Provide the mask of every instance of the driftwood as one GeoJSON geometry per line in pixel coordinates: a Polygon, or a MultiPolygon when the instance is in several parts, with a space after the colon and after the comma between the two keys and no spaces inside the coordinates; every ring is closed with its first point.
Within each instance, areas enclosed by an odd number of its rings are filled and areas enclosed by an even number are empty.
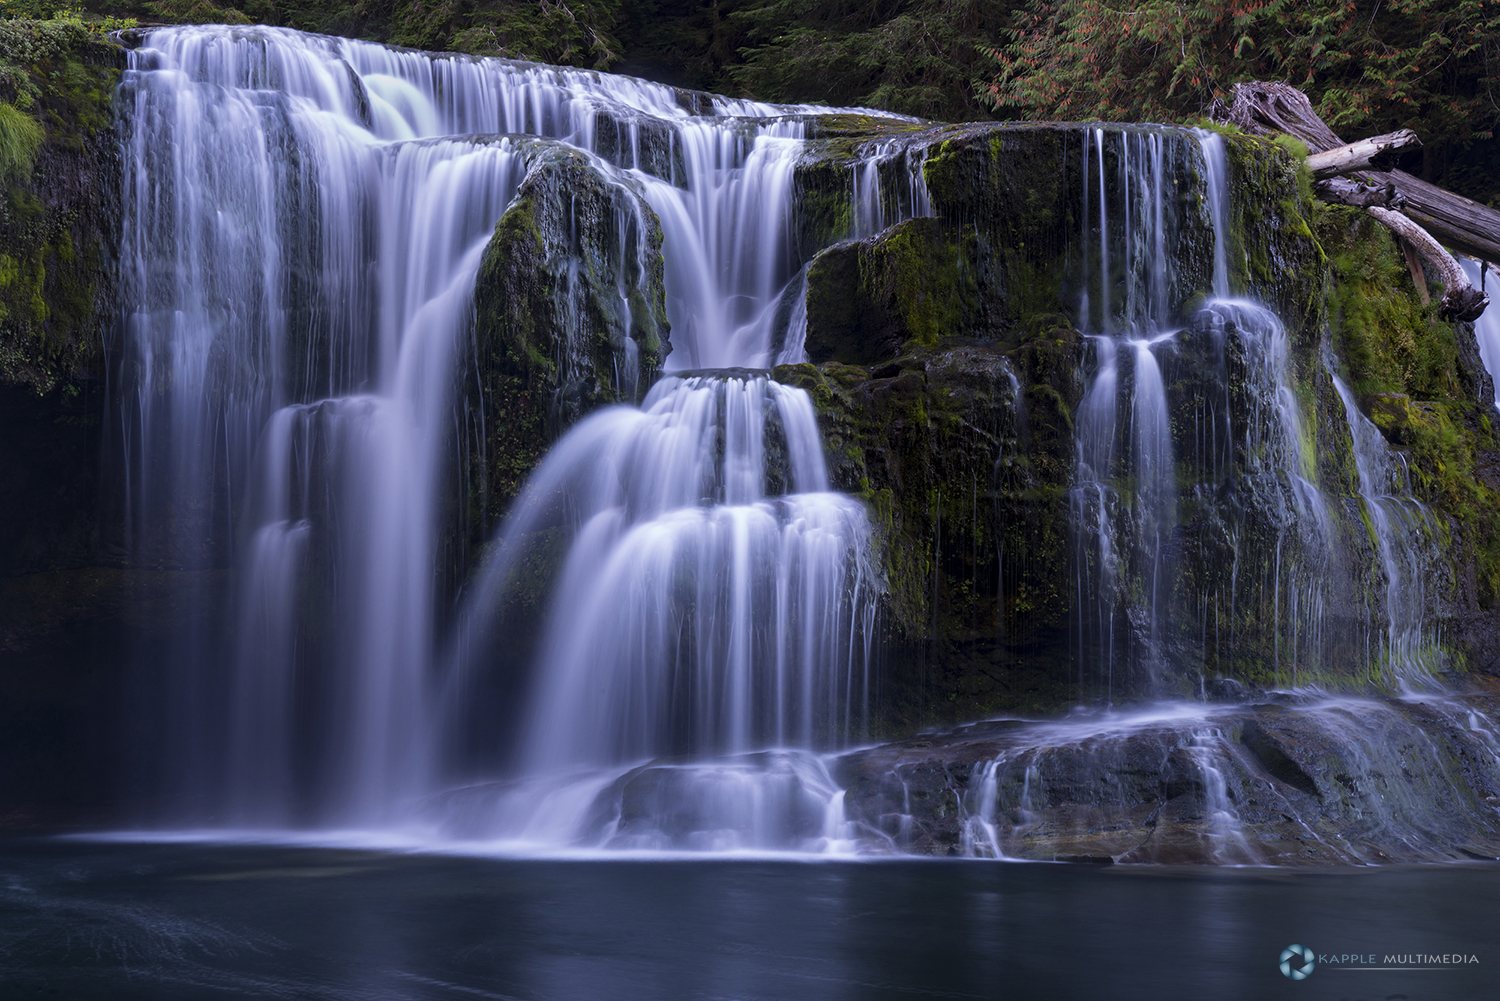
{"type": "MultiPolygon", "coordinates": [[[[1320,199],[1370,208],[1380,207],[1378,191],[1384,193],[1384,208],[1398,208],[1430,242],[1434,239],[1461,253],[1483,261],[1500,263],[1500,212],[1400,171],[1354,171],[1354,186],[1333,178],[1320,182],[1315,190],[1320,199]]],[[[1324,154],[1346,145],[1318,116],[1307,97],[1299,89],[1277,81],[1236,84],[1229,102],[1216,101],[1209,115],[1257,136],[1280,131],[1306,143],[1313,155],[1324,154]]],[[[1478,314],[1469,296],[1461,295],[1448,279],[1462,280],[1462,286],[1483,299],[1483,291],[1473,289],[1456,266],[1437,265],[1450,292],[1444,296],[1444,308],[1454,310],[1453,315],[1478,314]]],[[[1415,238],[1411,241],[1428,261],[1427,242],[1415,238]]]]}
{"type": "Polygon", "coordinates": [[[1421,143],[1416,134],[1407,128],[1396,132],[1361,140],[1309,155],[1307,164],[1315,179],[1319,180],[1352,173],[1394,166],[1396,152],[1409,147],[1420,147],[1421,143]]]}
{"type": "Polygon", "coordinates": [[[1210,117],[1256,135],[1279,132],[1294,136],[1314,152],[1324,152],[1344,143],[1322,120],[1312,108],[1310,100],[1298,89],[1282,82],[1262,82],[1235,84],[1230,102],[1215,101],[1210,110],[1210,117]]]}
{"type": "Polygon", "coordinates": [[[1317,182],[1314,187],[1315,196],[1322,201],[1364,208],[1376,206],[1398,209],[1402,204],[1402,199],[1396,192],[1393,184],[1373,185],[1342,177],[1336,177],[1317,182]]]}
{"type": "Polygon", "coordinates": [[[1452,249],[1479,260],[1500,264],[1500,212],[1448,191],[1400,170],[1384,174],[1372,173],[1367,178],[1373,183],[1390,182],[1402,199],[1401,210],[1452,249]]]}
{"type": "MultiPolygon", "coordinates": [[[[1500,264],[1500,212],[1395,169],[1388,172],[1369,172],[1356,179],[1378,186],[1390,183],[1402,199],[1402,210],[1441,241],[1463,254],[1500,264]]],[[[1317,115],[1306,96],[1298,89],[1277,81],[1235,84],[1229,103],[1215,102],[1209,115],[1257,136],[1277,131],[1289,134],[1306,144],[1313,153],[1323,153],[1344,143],[1317,115]]]]}
{"type": "MultiPolygon", "coordinates": [[[[1440,314],[1446,318],[1467,321],[1475,320],[1482,314],[1488,303],[1488,298],[1483,291],[1471,285],[1456,260],[1422,227],[1401,213],[1373,205],[1367,211],[1417,250],[1422,258],[1435,267],[1446,290],[1439,307],[1440,314]]],[[[1425,293],[1425,277],[1417,283],[1425,293]]]]}

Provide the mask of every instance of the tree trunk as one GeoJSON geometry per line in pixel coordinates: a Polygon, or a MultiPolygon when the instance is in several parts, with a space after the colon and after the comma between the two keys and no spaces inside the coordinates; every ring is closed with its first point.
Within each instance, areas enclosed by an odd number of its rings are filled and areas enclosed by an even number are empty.
{"type": "MultiPolygon", "coordinates": [[[[1446,319],[1473,321],[1481,315],[1489,302],[1485,293],[1471,285],[1455,259],[1422,227],[1401,213],[1373,205],[1366,210],[1373,216],[1415,247],[1418,253],[1438,270],[1446,290],[1439,306],[1439,313],[1446,319]]],[[[1425,277],[1419,283],[1425,287],[1425,277]]]]}
{"type": "Polygon", "coordinates": [[[1473,258],[1500,264],[1500,212],[1398,170],[1387,173],[1372,173],[1366,176],[1372,184],[1391,183],[1401,199],[1401,210],[1451,248],[1473,258]]]}
{"type": "Polygon", "coordinates": [[[1360,140],[1324,151],[1312,153],[1306,161],[1315,179],[1324,179],[1394,165],[1396,152],[1404,148],[1420,146],[1420,141],[1415,133],[1407,128],[1396,132],[1360,140]]]}
{"type": "Polygon", "coordinates": [[[1372,206],[1399,208],[1401,200],[1391,183],[1378,186],[1363,183],[1347,178],[1337,177],[1317,182],[1314,189],[1316,197],[1321,201],[1365,208],[1372,206]]]}
{"type": "MultiPolygon", "coordinates": [[[[1354,179],[1380,188],[1389,184],[1400,200],[1401,210],[1443,243],[1466,255],[1500,264],[1500,213],[1397,169],[1389,172],[1372,171],[1358,174],[1354,179]]],[[[1314,154],[1325,153],[1345,144],[1317,115],[1306,96],[1298,89],[1277,81],[1235,84],[1230,103],[1216,102],[1210,110],[1210,117],[1234,125],[1251,134],[1286,133],[1305,143],[1314,154]]],[[[1338,196],[1327,200],[1353,204],[1338,196]]],[[[1329,193],[1345,190],[1334,188],[1329,193]]]]}

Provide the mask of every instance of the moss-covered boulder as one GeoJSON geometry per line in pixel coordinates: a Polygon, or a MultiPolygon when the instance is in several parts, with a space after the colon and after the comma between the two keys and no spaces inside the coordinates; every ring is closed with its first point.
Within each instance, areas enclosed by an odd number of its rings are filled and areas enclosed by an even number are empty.
{"type": "Polygon", "coordinates": [[[887,586],[884,643],[888,710],[878,727],[895,734],[929,722],[1009,711],[1047,711],[1068,699],[1067,630],[1071,598],[1069,591],[1068,491],[1074,448],[1071,415],[1081,393],[1079,335],[1068,326],[1039,324],[1018,346],[956,345],[914,352],[874,369],[835,363],[779,366],[773,377],[809,391],[820,415],[833,486],[862,497],[870,504],[887,586]]]}
{"type": "Polygon", "coordinates": [[[588,411],[612,403],[637,401],[654,380],[670,347],[665,309],[661,227],[657,217],[637,191],[603,174],[589,155],[556,143],[533,142],[529,174],[498,224],[481,264],[475,291],[477,385],[470,388],[469,409],[482,433],[482,447],[476,455],[471,522],[479,529],[493,524],[504,512],[549,444],[588,411]]]}
{"type": "Polygon", "coordinates": [[[809,265],[807,279],[807,355],[813,362],[836,361],[852,364],[871,364],[895,358],[905,346],[930,347],[959,330],[972,328],[971,307],[981,302],[960,266],[960,254],[937,219],[921,218],[902,222],[869,240],[839,244],[819,254],[809,265]]]}

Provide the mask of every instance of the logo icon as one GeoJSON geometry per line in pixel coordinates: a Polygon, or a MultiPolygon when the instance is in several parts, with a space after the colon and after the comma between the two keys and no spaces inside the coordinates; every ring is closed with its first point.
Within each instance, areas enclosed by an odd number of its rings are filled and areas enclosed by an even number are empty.
{"type": "Polygon", "coordinates": [[[1283,975],[1294,980],[1303,980],[1312,973],[1315,966],[1314,952],[1296,943],[1285,948],[1280,955],[1280,970],[1283,975]]]}

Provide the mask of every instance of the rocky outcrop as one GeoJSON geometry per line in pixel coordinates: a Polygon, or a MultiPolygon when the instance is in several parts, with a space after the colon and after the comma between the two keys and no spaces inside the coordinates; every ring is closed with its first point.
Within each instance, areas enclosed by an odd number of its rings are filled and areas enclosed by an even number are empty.
{"type": "Polygon", "coordinates": [[[1044,722],[998,720],[850,754],[833,766],[834,777],[847,785],[845,815],[868,844],[892,850],[1062,861],[1306,865],[1462,860],[1500,858],[1500,743],[1500,703],[1493,692],[1419,701],[1270,697],[1246,692],[1249,704],[1166,707],[1158,711],[1044,722]]]}
{"type": "MultiPolygon", "coordinates": [[[[462,390],[467,421],[467,504],[451,536],[448,565],[457,571],[456,587],[552,443],[584,414],[609,404],[638,402],[659,374],[668,344],[660,221],[638,191],[605,174],[590,155],[548,140],[525,140],[530,171],[495,229],[477,276],[473,373],[462,390]]],[[[473,693],[474,710],[495,721],[514,713],[520,694],[505,686],[522,679],[543,622],[555,570],[566,553],[566,534],[549,523],[523,540],[527,556],[516,561],[515,577],[495,618],[505,626],[492,632],[494,643],[486,656],[496,669],[487,674],[501,690],[473,693]]]]}
{"type": "Polygon", "coordinates": [[[113,130],[112,93],[125,61],[121,48],[75,23],[8,20],[0,23],[0,250],[0,465],[0,699],[0,825],[19,826],[93,818],[114,795],[120,760],[119,726],[124,685],[117,651],[133,627],[124,616],[140,583],[123,569],[108,532],[100,533],[108,492],[102,484],[107,337],[116,319],[120,171],[113,130]]]}
{"type": "Polygon", "coordinates": [[[0,383],[25,386],[42,395],[58,390],[77,392],[79,384],[101,375],[103,337],[115,318],[116,259],[119,243],[119,166],[109,106],[125,60],[121,48],[71,22],[6,21],[0,27],[0,60],[6,71],[0,80],[0,131],[5,132],[4,195],[0,207],[0,383]]]}
{"type": "Polygon", "coordinates": [[[601,172],[589,155],[557,143],[528,139],[529,173],[491,238],[477,280],[475,350],[479,381],[470,394],[470,413],[477,415],[482,442],[475,458],[475,479],[484,493],[475,500],[477,521],[487,526],[500,517],[547,446],[588,411],[610,403],[638,401],[656,377],[669,349],[659,220],[638,192],[601,172]]]}

